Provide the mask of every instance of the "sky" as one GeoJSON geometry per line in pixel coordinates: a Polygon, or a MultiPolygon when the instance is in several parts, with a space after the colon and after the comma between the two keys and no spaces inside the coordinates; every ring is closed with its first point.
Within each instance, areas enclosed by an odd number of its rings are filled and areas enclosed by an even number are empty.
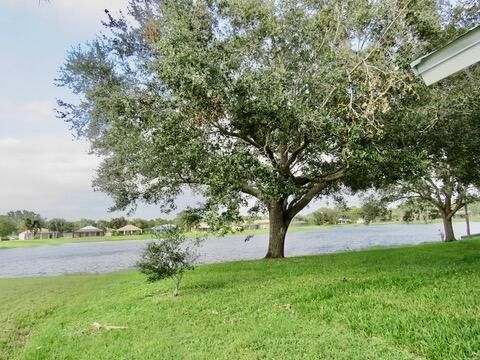
{"type": "MultiPolygon", "coordinates": [[[[75,139],[67,124],[56,118],[54,111],[56,99],[72,96],[66,90],[55,86],[54,81],[69,49],[94,38],[102,30],[101,21],[105,19],[105,8],[113,14],[126,7],[128,0],[52,0],[48,2],[33,0],[0,0],[0,214],[12,210],[25,209],[34,211],[47,218],[60,217],[72,220],[82,218],[96,219],[127,215],[123,213],[111,213],[107,210],[112,206],[112,200],[105,194],[92,191],[91,183],[100,159],[88,154],[88,143],[75,139]]],[[[154,218],[164,216],[157,206],[140,205],[133,217],[154,218]]],[[[178,209],[196,205],[199,201],[189,193],[177,198],[178,209]]]]}
{"type": "MultiPolygon", "coordinates": [[[[126,6],[126,0],[52,0],[48,3],[35,0],[0,0],[0,214],[15,209],[26,209],[35,211],[48,218],[61,217],[69,219],[88,218],[106,218],[124,214],[107,212],[113,202],[107,195],[92,191],[91,184],[99,159],[88,153],[88,143],[74,139],[67,124],[55,117],[54,108],[56,99],[71,95],[66,90],[54,86],[54,80],[69,48],[92,39],[101,29],[101,20],[105,19],[104,8],[113,12],[126,6]]],[[[156,206],[140,206],[134,216],[154,218],[162,215],[156,206]]],[[[195,199],[187,196],[179,199],[179,205],[183,207],[189,203],[195,204],[195,199]]]]}

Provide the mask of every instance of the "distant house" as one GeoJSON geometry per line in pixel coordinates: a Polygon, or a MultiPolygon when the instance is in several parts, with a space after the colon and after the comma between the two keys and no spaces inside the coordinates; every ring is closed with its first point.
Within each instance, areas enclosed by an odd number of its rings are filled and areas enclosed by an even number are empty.
{"type": "Polygon", "coordinates": [[[203,222],[199,224],[198,225],[196,228],[198,231],[206,232],[209,231],[211,227],[207,224],[207,223],[203,222]]]}
{"type": "Polygon", "coordinates": [[[243,224],[240,226],[245,230],[249,230],[268,229],[270,225],[270,224],[269,220],[257,220],[252,222],[243,224]]]}
{"type": "Polygon", "coordinates": [[[117,234],[126,235],[138,235],[142,234],[142,229],[130,224],[127,225],[117,230],[116,231],[117,234]]]}
{"type": "Polygon", "coordinates": [[[104,231],[96,227],[92,226],[86,226],[73,232],[73,237],[76,238],[89,237],[104,236],[104,231]]]}
{"type": "Polygon", "coordinates": [[[177,225],[173,224],[164,224],[162,225],[158,225],[152,228],[152,229],[155,233],[164,232],[169,230],[176,229],[177,227],[177,225]]]}
{"type": "Polygon", "coordinates": [[[55,234],[56,233],[44,228],[41,228],[35,235],[32,231],[28,230],[22,232],[18,234],[18,239],[21,240],[45,239],[47,239],[56,238],[55,234]]]}
{"type": "Polygon", "coordinates": [[[351,219],[342,217],[336,219],[336,224],[348,224],[352,223],[351,219]]]}

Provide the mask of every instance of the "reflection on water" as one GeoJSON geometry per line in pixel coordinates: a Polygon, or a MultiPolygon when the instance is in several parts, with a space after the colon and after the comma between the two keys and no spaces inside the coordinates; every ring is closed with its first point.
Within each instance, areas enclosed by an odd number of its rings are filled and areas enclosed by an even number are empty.
{"type": "MultiPolygon", "coordinates": [[[[57,246],[49,246],[0,250],[0,278],[24,276],[53,275],[68,273],[98,273],[116,271],[131,268],[135,263],[145,245],[146,241],[121,241],[117,242],[81,243],[68,244],[57,246]]],[[[286,246],[286,256],[292,256],[349,251],[378,246],[395,246],[407,244],[416,244],[428,241],[440,241],[441,224],[416,225],[396,224],[395,225],[343,226],[321,230],[291,232],[287,235],[286,246]]],[[[223,238],[209,238],[202,245],[200,262],[207,263],[261,258],[266,254],[268,234],[256,235],[250,241],[245,241],[245,236],[231,236],[223,238]]],[[[465,234],[465,224],[458,223],[454,225],[457,238],[465,234]]],[[[471,223],[472,233],[480,233],[480,222],[471,223]]]]}

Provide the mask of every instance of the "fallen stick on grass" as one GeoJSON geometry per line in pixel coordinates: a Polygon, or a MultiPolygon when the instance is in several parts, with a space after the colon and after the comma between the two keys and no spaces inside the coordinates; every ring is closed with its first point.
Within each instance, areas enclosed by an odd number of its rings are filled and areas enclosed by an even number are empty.
{"type": "Polygon", "coordinates": [[[97,322],[95,322],[92,324],[92,328],[96,330],[103,329],[107,330],[120,329],[126,329],[129,327],[123,326],[115,326],[111,325],[101,324],[97,322]]]}

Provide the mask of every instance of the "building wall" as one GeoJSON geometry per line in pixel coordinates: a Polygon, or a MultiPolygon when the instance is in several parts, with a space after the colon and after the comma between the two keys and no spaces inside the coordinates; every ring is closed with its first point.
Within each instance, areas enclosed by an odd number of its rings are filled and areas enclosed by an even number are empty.
{"type": "Polygon", "coordinates": [[[138,230],[132,230],[128,231],[119,231],[120,234],[125,235],[141,235],[142,233],[142,231],[138,230]]]}
{"type": "Polygon", "coordinates": [[[18,235],[18,239],[21,240],[27,240],[48,239],[55,238],[55,234],[53,232],[45,233],[37,233],[34,237],[34,234],[30,232],[23,232],[18,235]]]}
{"type": "Polygon", "coordinates": [[[105,234],[102,232],[75,232],[73,235],[74,238],[92,237],[95,237],[102,236],[105,234]]]}

